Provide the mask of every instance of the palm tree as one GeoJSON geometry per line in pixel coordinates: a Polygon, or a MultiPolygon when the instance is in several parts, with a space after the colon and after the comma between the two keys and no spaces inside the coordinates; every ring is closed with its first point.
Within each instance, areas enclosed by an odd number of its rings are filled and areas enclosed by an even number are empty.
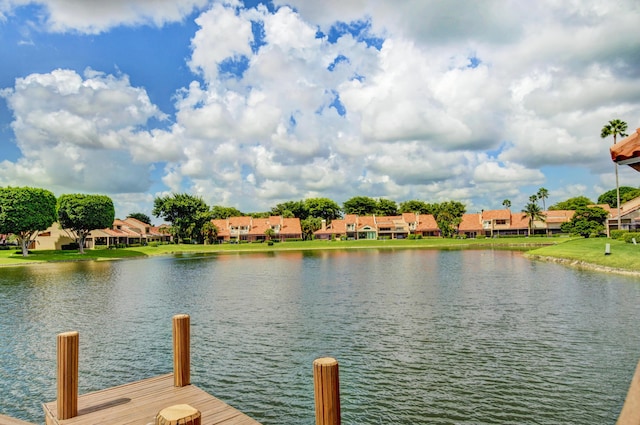
{"type": "Polygon", "coordinates": [[[509,209],[511,206],[511,201],[509,199],[505,199],[504,201],[503,199],[502,205],[507,209],[509,209]]]}
{"type": "MultiPolygon", "coordinates": [[[[606,138],[613,135],[613,144],[615,145],[617,141],[617,136],[626,137],[627,123],[619,119],[614,119],[604,126],[601,131],[601,138],[606,138]]],[[[617,198],[618,231],[621,227],[620,204],[619,179],[618,174],[618,165],[619,164],[615,163],[616,188],[617,198]]]]}
{"type": "Polygon", "coordinates": [[[536,195],[531,195],[529,198],[530,203],[535,203],[537,205],[538,196],[536,195]]]}
{"type": "Polygon", "coordinates": [[[522,211],[529,220],[529,235],[530,237],[532,232],[533,226],[533,222],[536,220],[545,221],[545,216],[539,206],[535,201],[530,201],[525,207],[522,211]]]}
{"type": "Polygon", "coordinates": [[[543,211],[547,210],[546,209],[545,199],[549,198],[548,197],[548,191],[546,188],[542,187],[538,190],[537,194],[537,198],[542,200],[543,204],[543,211]]]}

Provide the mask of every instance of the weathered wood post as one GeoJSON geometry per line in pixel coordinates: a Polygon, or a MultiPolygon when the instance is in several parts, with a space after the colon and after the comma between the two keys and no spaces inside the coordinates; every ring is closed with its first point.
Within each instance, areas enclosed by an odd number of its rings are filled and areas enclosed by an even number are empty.
{"type": "Polygon", "coordinates": [[[57,418],[60,420],[69,419],[77,416],[78,408],[78,381],[79,347],[79,333],[77,331],[62,333],[57,335],[57,418]]]}
{"type": "Polygon", "coordinates": [[[338,363],[336,359],[329,357],[317,358],[313,363],[316,421],[316,425],[341,425],[339,382],[338,363]]]}
{"type": "Polygon", "coordinates": [[[174,386],[179,387],[190,385],[190,316],[186,314],[173,315],[173,339],[174,361],[174,386]]]}

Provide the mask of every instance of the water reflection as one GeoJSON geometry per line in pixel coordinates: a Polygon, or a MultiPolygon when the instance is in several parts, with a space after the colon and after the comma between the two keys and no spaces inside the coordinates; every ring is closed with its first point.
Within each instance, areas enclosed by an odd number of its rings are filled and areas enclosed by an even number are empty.
{"type": "Polygon", "coordinates": [[[75,263],[0,269],[0,341],[2,398],[0,412],[41,422],[41,403],[55,398],[55,334],[78,329],[81,341],[80,392],[91,391],[171,371],[171,315],[187,312],[192,316],[192,374],[193,382],[266,424],[312,424],[314,411],[311,365],[314,358],[331,354],[340,360],[344,423],[498,423],[611,423],[615,420],[637,361],[640,280],[576,270],[552,264],[530,262],[517,253],[501,251],[369,250],[357,251],[317,251],[170,257],[107,263],[75,263]]]}

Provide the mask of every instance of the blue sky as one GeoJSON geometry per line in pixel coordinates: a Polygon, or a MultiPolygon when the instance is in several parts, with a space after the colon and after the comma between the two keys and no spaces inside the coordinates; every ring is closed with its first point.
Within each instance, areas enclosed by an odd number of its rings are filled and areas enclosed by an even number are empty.
{"type": "MultiPolygon", "coordinates": [[[[636,1],[502,2],[380,0],[324,1],[301,0],[261,2],[191,0],[115,1],[81,0],[0,0],[0,185],[47,187],[55,193],[98,193],[112,196],[118,216],[140,211],[150,215],[153,198],[172,192],[186,192],[201,196],[210,205],[232,206],[246,212],[268,210],[279,202],[322,196],[341,202],[358,195],[396,200],[462,201],[470,212],[502,207],[502,200],[511,199],[513,210],[520,210],[540,186],[550,190],[547,205],[581,194],[593,199],[616,184],[608,149],[612,141],[599,138],[601,126],[615,117],[627,122],[632,133],[640,124],[640,6],[636,1]]],[[[621,185],[640,186],[639,175],[628,167],[620,167],[621,185]]]]}

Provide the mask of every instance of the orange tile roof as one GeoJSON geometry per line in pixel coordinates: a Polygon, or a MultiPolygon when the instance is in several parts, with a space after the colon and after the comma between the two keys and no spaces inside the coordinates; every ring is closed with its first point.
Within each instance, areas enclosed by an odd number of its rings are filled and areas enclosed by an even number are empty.
{"type": "Polygon", "coordinates": [[[511,216],[511,211],[508,209],[503,209],[501,210],[486,210],[481,213],[481,219],[484,220],[495,220],[499,219],[510,220],[511,216]]]}
{"type": "Polygon", "coordinates": [[[546,216],[545,221],[548,223],[560,223],[569,222],[574,215],[575,211],[571,210],[550,210],[542,213],[546,216]]]}
{"type": "Polygon", "coordinates": [[[461,223],[458,228],[459,231],[482,231],[483,229],[479,213],[470,213],[466,214],[463,214],[461,223]]]}
{"type": "Polygon", "coordinates": [[[521,213],[513,213],[511,217],[511,229],[528,229],[529,227],[529,220],[525,213],[519,212],[521,213]]]}
{"type": "Polygon", "coordinates": [[[611,146],[610,149],[611,157],[614,162],[636,159],[639,161],[633,164],[628,164],[633,168],[640,172],[640,127],[637,131],[626,138],[611,146]]]}
{"type": "Polygon", "coordinates": [[[420,214],[418,218],[419,222],[416,227],[416,231],[433,231],[438,230],[438,226],[436,221],[433,215],[429,214],[420,214]]]}

